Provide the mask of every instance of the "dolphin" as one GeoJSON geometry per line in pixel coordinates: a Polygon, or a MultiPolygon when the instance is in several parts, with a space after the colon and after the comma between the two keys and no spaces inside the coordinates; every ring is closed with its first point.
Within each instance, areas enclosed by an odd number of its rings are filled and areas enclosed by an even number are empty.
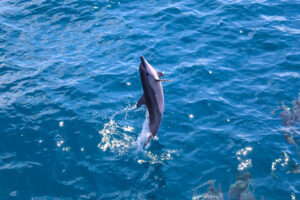
{"type": "Polygon", "coordinates": [[[293,165],[291,170],[287,172],[287,174],[292,173],[296,174],[300,174],[300,165],[298,164],[294,164],[296,165],[293,165]]]}
{"type": "Polygon", "coordinates": [[[156,136],[161,122],[162,120],[164,109],[164,96],[161,82],[164,81],[169,81],[164,79],[159,79],[159,77],[163,77],[165,75],[161,72],[157,72],[146,60],[142,55],[141,58],[141,63],[139,67],[139,71],[142,85],[144,93],[143,94],[140,98],[136,104],[137,108],[145,104],[148,110],[149,116],[150,125],[149,126],[151,134],[147,141],[145,145],[148,144],[151,139],[156,136]]]}
{"type": "Polygon", "coordinates": [[[251,191],[250,192],[250,188],[249,188],[252,176],[251,175],[248,171],[245,172],[236,174],[236,178],[237,180],[235,183],[230,185],[230,189],[228,192],[228,200],[234,199],[235,200],[255,200],[255,198],[251,191]]]}
{"type": "Polygon", "coordinates": [[[193,200],[198,200],[202,199],[209,200],[223,200],[224,198],[224,196],[221,190],[221,187],[219,183],[218,188],[219,189],[216,189],[215,184],[216,180],[209,180],[209,181],[201,185],[194,189],[194,193],[192,199],[193,200]],[[206,185],[210,185],[209,186],[206,193],[199,195],[196,194],[196,191],[206,185]]]}

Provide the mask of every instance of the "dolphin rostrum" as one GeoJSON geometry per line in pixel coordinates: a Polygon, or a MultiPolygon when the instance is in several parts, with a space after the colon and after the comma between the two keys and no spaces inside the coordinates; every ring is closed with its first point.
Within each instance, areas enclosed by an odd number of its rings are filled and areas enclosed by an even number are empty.
{"type": "Polygon", "coordinates": [[[160,79],[158,78],[163,76],[165,75],[161,72],[156,72],[156,71],[146,60],[142,55],[141,58],[141,63],[139,67],[139,71],[143,88],[144,94],[141,96],[136,105],[138,107],[144,104],[146,105],[149,113],[150,124],[149,126],[151,134],[146,143],[147,145],[151,139],[156,136],[161,122],[162,120],[164,109],[164,96],[161,81],[167,81],[169,80],[160,79]]]}

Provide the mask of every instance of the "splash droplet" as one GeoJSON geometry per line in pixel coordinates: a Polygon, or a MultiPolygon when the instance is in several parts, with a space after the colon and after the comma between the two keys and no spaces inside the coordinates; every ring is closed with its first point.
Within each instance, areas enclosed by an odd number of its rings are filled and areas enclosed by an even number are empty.
{"type": "Polygon", "coordinates": [[[65,142],[62,140],[57,142],[57,146],[59,147],[65,142]]]}
{"type": "Polygon", "coordinates": [[[61,150],[65,151],[69,151],[70,149],[70,147],[65,147],[61,150]]]}

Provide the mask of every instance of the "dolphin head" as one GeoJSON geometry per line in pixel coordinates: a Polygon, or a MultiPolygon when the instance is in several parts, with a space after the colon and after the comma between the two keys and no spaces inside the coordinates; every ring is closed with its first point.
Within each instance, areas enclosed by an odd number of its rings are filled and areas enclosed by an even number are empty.
{"type": "Polygon", "coordinates": [[[145,78],[143,79],[152,80],[159,79],[159,78],[156,71],[155,70],[147,61],[143,56],[139,57],[141,58],[141,63],[139,69],[141,77],[145,78]]]}

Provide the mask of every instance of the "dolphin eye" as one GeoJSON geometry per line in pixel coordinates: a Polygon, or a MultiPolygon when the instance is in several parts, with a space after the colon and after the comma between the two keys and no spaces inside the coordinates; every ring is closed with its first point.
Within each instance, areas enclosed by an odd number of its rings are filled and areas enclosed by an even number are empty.
{"type": "Polygon", "coordinates": [[[149,76],[149,73],[147,71],[146,75],[149,76]]]}

